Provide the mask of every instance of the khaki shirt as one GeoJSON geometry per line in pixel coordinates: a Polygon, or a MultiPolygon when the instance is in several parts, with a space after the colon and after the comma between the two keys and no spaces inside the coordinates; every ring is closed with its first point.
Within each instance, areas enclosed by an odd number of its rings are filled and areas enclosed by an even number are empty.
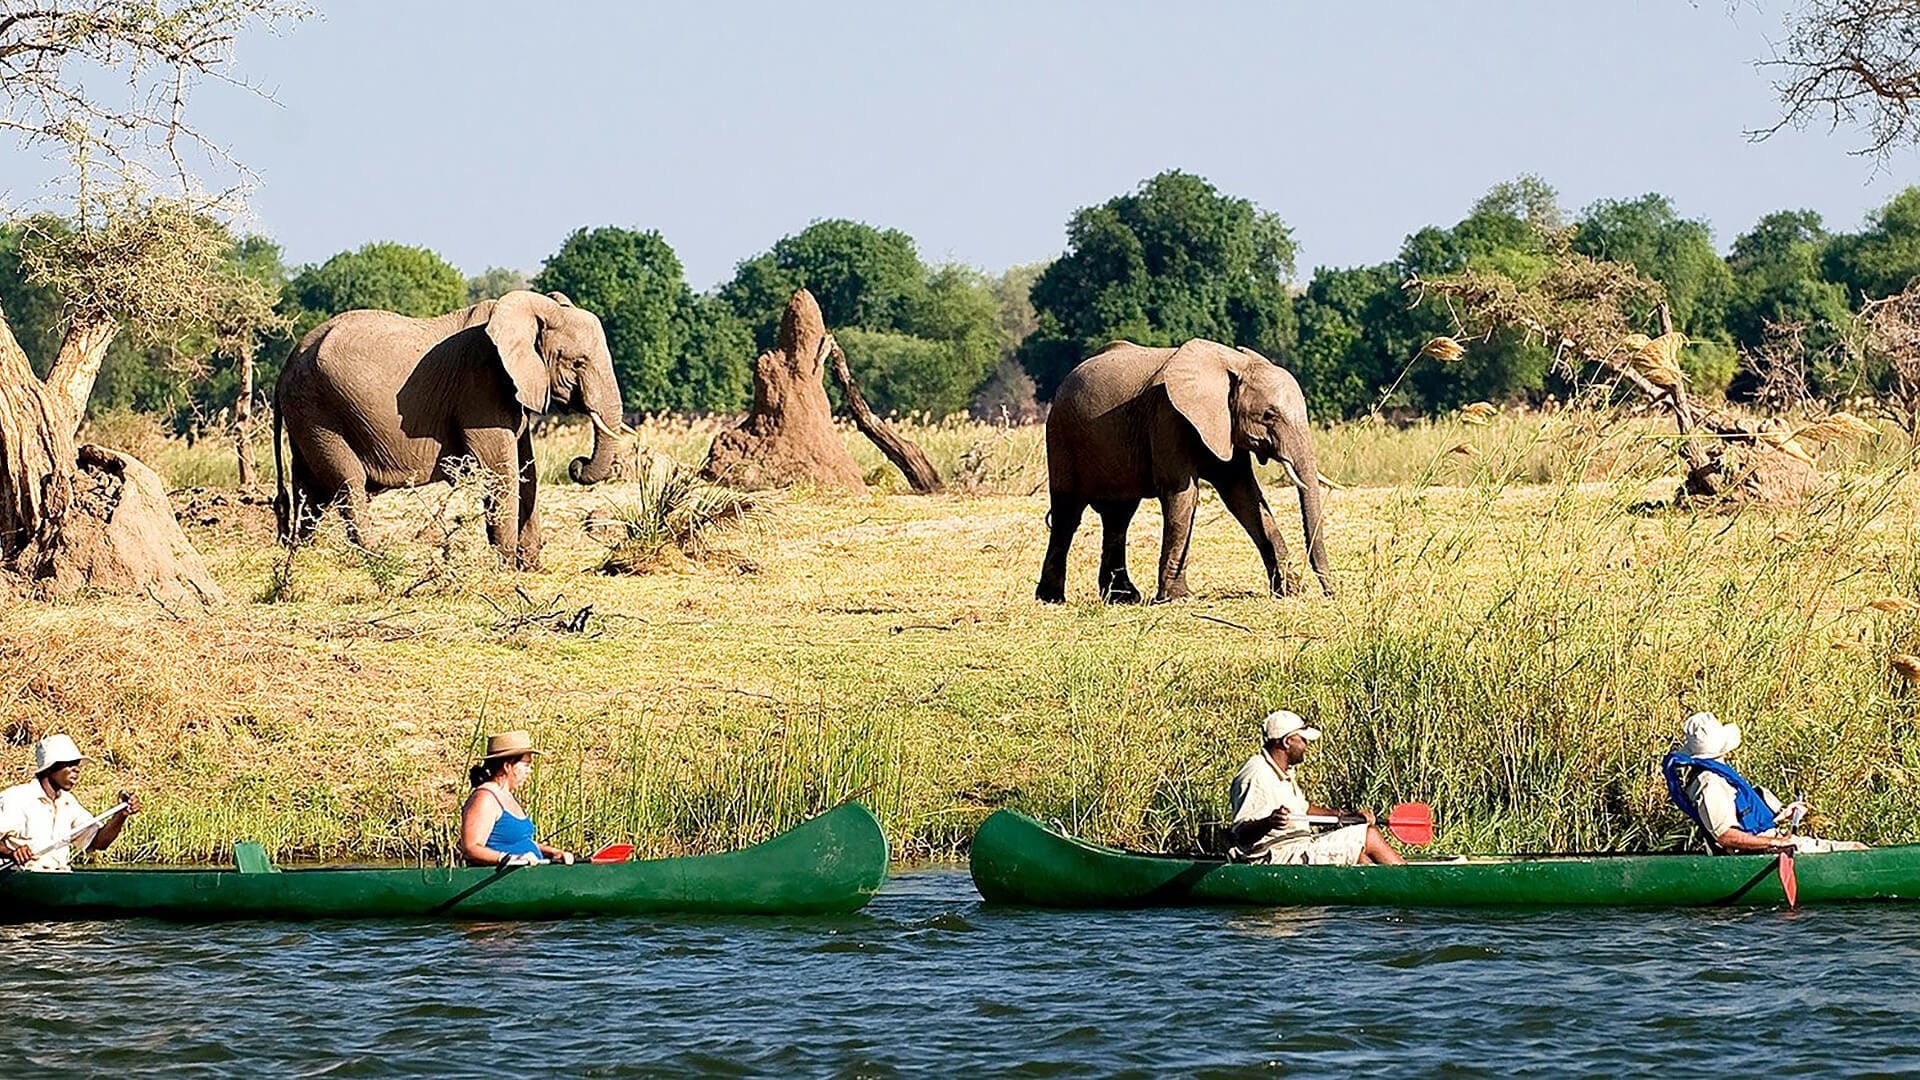
{"type": "Polygon", "coordinates": [[[1269,816],[1274,810],[1284,807],[1292,819],[1288,825],[1272,831],[1247,848],[1251,851],[1265,848],[1283,840],[1311,835],[1311,827],[1304,819],[1310,804],[1297,782],[1294,768],[1279,769],[1263,751],[1249,759],[1232,781],[1230,792],[1232,819],[1235,824],[1269,816]]]}
{"type": "MultiPolygon", "coordinates": [[[[1736,805],[1737,797],[1735,789],[1725,778],[1704,769],[1694,769],[1694,776],[1685,784],[1684,793],[1705,823],[1711,839],[1715,840],[1728,829],[1740,827],[1736,805]]],[[[1782,809],[1782,804],[1771,792],[1763,788],[1755,788],[1771,810],[1777,813],[1782,809]]]]}
{"type": "Polygon", "coordinates": [[[81,807],[70,792],[60,792],[56,800],[48,798],[38,779],[0,791],[0,838],[12,843],[24,843],[37,853],[21,870],[62,872],[70,870],[75,847],[84,847],[92,838],[83,836],[79,842],[53,849],[81,829],[96,823],[96,819],[81,807]]]}

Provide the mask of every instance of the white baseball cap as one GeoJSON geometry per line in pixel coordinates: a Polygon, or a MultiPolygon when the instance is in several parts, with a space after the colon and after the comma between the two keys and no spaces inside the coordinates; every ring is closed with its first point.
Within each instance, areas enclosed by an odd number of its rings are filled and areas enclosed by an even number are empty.
{"type": "Polygon", "coordinates": [[[1281,710],[1268,714],[1264,719],[1262,725],[1263,736],[1266,742],[1277,741],[1297,732],[1307,741],[1317,740],[1320,736],[1320,731],[1306,722],[1301,716],[1291,711],[1281,710]]]}
{"type": "Polygon", "coordinates": [[[34,744],[34,775],[38,776],[54,766],[86,760],[72,740],[64,734],[56,734],[45,737],[34,744]]]}

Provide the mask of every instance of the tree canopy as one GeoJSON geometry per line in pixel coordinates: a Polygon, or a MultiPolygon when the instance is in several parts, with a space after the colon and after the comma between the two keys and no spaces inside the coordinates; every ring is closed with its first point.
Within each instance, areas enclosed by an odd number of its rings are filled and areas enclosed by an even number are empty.
{"type": "Polygon", "coordinates": [[[745,329],[726,306],[694,295],[686,283],[681,262],[660,233],[615,227],[576,230],[546,262],[531,284],[540,291],[560,291],[576,304],[598,314],[604,326],[626,408],[632,411],[725,411],[743,406],[750,388],[751,342],[745,329]]]}
{"type": "Polygon", "coordinates": [[[899,231],[837,219],[820,221],[774,244],[771,250],[741,263],[720,294],[752,329],[762,349],[771,345],[780,315],[794,291],[804,286],[814,294],[829,329],[835,332],[862,393],[881,412],[925,411],[937,416],[963,410],[993,370],[1007,332],[1000,327],[1004,306],[986,275],[964,266],[926,267],[910,237],[899,231]]]}
{"type": "Polygon", "coordinates": [[[289,314],[300,334],[335,314],[361,309],[387,310],[415,317],[432,317],[468,306],[468,285],[464,274],[427,248],[382,241],[369,243],[356,250],[337,254],[316,266],[304,266],[289,281],[287,299],[289,314]]]}
{"type": "Polygon", "coordinates": [[[1022,361],[1047,396],[1079,361],[1118,337],[1149,345],[1173,345],[1198,336],[1249,347],[1273,357],[1286,353],[1294,344],[1295,320],[1287,285],[1294,271],[1295,244],[1282,219],[1247,200],[1223,194],[1202,177],[1172,169],[1145,181],[1137,191],[1075,212],[1067,224],[1068,250],[1039,276],[1030,292],[1038,324],[1023,348],[1022,361]]]}

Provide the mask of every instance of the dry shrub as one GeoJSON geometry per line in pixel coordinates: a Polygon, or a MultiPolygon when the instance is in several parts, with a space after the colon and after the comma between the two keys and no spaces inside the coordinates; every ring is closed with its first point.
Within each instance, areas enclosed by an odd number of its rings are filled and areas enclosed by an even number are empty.
{"type": "Polygon", "coordinates": [[[585,531],[609,549],[599,568],[606,574],[639,574],[691,562],[724,562],[741,571],[752,570],[752,563],[719,542],[765,508],[769,498],[764,494],[745,492],[705,481],[693,470],[670,459],[656,458],[646,462],[630,495],[610,498],[607,506],[584,522],[585,531]]]}

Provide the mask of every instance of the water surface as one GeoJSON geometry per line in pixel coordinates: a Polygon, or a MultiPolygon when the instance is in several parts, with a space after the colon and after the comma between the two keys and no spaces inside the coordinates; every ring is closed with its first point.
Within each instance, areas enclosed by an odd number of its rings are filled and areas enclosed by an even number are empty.
{"type": "Polygon", "coordinates": [[[1499,913],[1330,909],[1057,913],[983,907],[962,869],[902,872],[862,914],[822,919],[604,919],[522,924],[367,923],[177,925],[148,921],[0,926],[0,1000],[9,1076],[44,1070],[98,1074],[165,1069],[205,1076],[650,1075],[685,1073],[887,1076],[930,1071],[1048,1076],[1272,1071],[1301,1077],[1373,1071],[1409,1076],[1809,1073],[1887,1075],[1920,1071],[1920,905],[1749,911],[1499,913]]]}

